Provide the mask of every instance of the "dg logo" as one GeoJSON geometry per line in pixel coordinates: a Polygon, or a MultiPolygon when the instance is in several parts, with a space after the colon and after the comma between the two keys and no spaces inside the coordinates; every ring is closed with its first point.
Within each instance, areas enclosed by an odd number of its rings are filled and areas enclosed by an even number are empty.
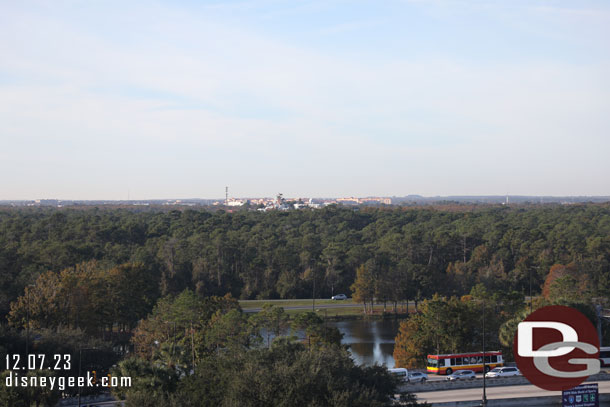
{"type": "Polygon", "coordinates": [[[599,342],[595,328],[589,320],[581,313],[573,308],[562,306],[548,306],[537,310],[531,314],[522,322],[518,326],[514,341],[514,356],[518,367],[524,376],[533,384],[543,389],[553,391],[570,389],[580,384],[590,376],[600,371],[599,352],[599,342]]]}

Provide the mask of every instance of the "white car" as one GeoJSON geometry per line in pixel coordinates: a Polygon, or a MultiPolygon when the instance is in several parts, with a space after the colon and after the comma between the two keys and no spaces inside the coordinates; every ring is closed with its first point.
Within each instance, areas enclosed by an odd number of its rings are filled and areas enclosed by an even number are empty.
{"type": "Polygon", "coordinates": [[[332,300],[347,300],[347,296],[344,294],[339,294],[331,297],[332,300]]]}
{"type": "Polygon", "coordinates": [[[517,368],[513,367],[497,367],[489,371],[485,376],[486,378],[507,377],[513,376],[517,376],[521,375],[520,371],[517,368]]]}
{"type": "Polygon", "coordinates": [[[447,380],[451,381],[466,380],[472,380],[476,378],[474,371],[470,370],[460,370],[455,372],[448,376],[447,375],[447,380]]]}
{"type": "Polygon", "coordinates": [[[411,383],[424,383],[428,380],[428,376],[426,373],[418,372],[410,372],[408,375],[408,381],[411,383]]]}

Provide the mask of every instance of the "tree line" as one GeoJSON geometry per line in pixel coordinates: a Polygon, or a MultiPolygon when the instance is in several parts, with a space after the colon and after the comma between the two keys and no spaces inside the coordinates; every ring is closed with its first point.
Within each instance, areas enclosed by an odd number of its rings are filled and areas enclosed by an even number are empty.
{"type": "MultiPolygon", "coordinates": [[[[338,293],[351,293],[369,311],[373,300],[394,305],[406,300],[420,301],[419,312],[401,323],[394,356],[399,366],[423,366],[426,353],[480,350],[483,334],[488,347],[501,348],[508,354],[515,327],[526,312],[523,301],[531,285],[536,307],[549,303],[573,304],[591,315],[590,304],[582,304],[582,298],[607,297],[610,290],[610,205],[471,207],[459,211],[434,208],[339,208],[264,213],[244,211],[230,213],[201,210],[55,209],[0,209],[0,320],[0,353],[64,353],[76,361],[81,349],[96,349],[85,354],[85,366],[100,373],[138,377],[132,389],[116,390],[118,396],[137,406],[208,405],[390,405],[396,384],[384,369],[355,366],[342,346],[339,331],[327,327],[316,313],[302,313],[290,321],[283,309],[269,306],[254,316],[243,313],[236,299],[325,297],[338,293]],[[485,333],[479,325],[483,311],[488,324],[485,333]]],[[[33,400],[51,404],[60,395],[0,387],[0,405],[28,405],[33,400]]],[[[59,374],[76,376],[74,369],[59,374]]]]}
{"type": "Polygon", "coordinates": [[[96,261],[100,269],[108,270],[125,264],[136,265],[143,275],[135,278],[147,282],[144,306],[149,311],[159,297],[189,289],[204,296],[229,294],[238,299],[327,297],[337,293],[349,293],[360,267],[374,282],[373,296],[388,300],[429,298],[435,293],[447,296],[468,294],[474,285],[482,282],[491,290],[528,292],[531,278],[534,292],[539,294],[549,269],[556,264],[572,264],[579,280],[595,295],[607,295],[610,289],[610,213],[608,204],[564,205],[501,207],[475,207],[465,211],[448,211],[428,208],[358,209],[331,206],[324,209],[264,213],[245,211],[230,213],[188,209],[171,211],[115,209],[0,209],[0,318],[9,314],[10,304],[25,293],[25,289],[43,275],[50,281],[83,262],[96,261]]]}

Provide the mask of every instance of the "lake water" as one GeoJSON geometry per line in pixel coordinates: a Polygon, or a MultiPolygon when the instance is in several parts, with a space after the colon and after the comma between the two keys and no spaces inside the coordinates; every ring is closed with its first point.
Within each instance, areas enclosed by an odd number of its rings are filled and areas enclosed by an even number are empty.
{"type": "Polygon", "coordinates": [[[350,346],[350,351],[354,360],[358,364],[370,365],[379,364],[384,365],[389,368],[393,368],[394,364],[393,353],[395,341],[395,337],[398,331],[400,320],[392,319],[381,320],[359,320],[329,321],[327,326],[334,326],[344,335],[342,343],[350,346]]]}

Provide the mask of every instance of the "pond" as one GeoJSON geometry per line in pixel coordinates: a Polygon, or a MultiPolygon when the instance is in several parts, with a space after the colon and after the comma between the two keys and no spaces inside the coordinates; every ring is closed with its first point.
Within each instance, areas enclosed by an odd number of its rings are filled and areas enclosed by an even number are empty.
{"type": "Polygon", "coordinates": [[[354,360],[357,364],[361,364],[369,366],[376,363],[390,368],[394,367],[393,353],[395,341],[395,337],[398,331],[400,320],[392,319],[381,320],[359,320],[329,321],[327,326],[334,326],[344,335],[342,343],[350,346],[350,351],[354,360]]]}

